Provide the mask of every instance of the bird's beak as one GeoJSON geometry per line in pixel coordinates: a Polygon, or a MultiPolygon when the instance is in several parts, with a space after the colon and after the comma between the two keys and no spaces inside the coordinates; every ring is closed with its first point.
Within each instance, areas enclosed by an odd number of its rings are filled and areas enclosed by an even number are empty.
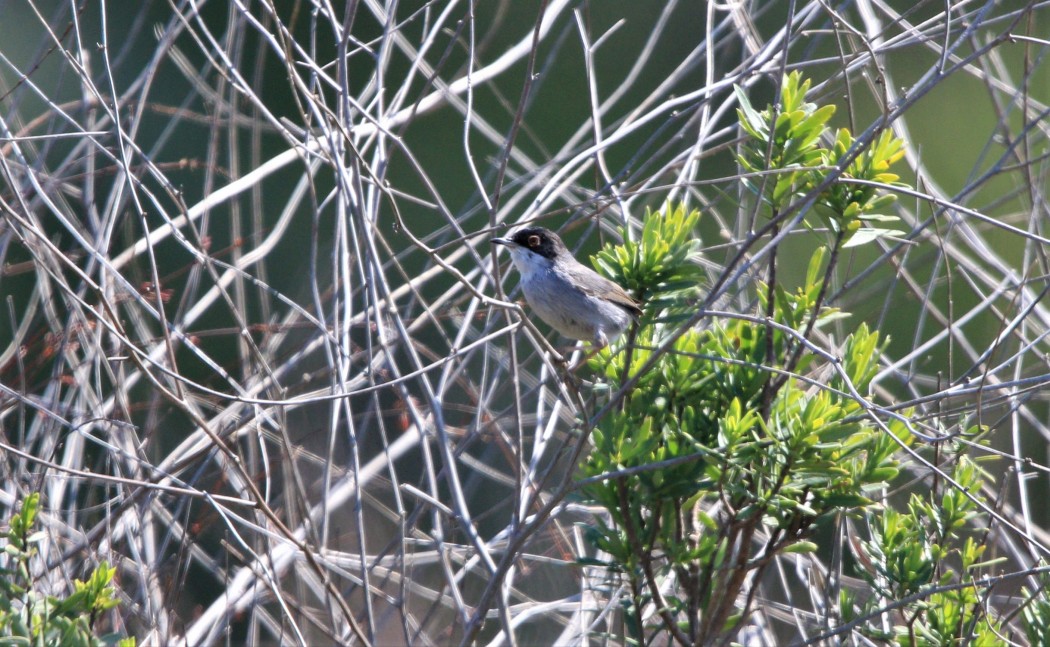
{"type": "Polygon", "coordinates": [[[502,245],[510,247],[515,247],[516,243],[508,238],[493,238],[490,242],[496,245],[502,245]]]}

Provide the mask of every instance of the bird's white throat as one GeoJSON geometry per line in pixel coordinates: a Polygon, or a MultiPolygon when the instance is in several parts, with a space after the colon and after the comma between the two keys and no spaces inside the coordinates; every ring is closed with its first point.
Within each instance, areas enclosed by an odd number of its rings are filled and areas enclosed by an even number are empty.
{"type": "Polygon", "coordinates": [[[522,281],[526,283],[538,275],[547,274],[553,265],[553,260],[546,258],[527,249],[518,247],[510,248],[511,257],[513,262],[520,273],[522,281]]]}

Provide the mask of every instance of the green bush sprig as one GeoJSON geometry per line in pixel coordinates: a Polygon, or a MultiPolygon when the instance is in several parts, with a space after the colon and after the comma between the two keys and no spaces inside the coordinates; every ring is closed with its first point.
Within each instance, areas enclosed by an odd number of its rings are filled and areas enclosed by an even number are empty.
{"type": "Polygon", "coordinates": [[[116,590],[112,584],[116,569],[102,560],[85,581],[74,580],[74,593],[62,598],[36,591],[30,568],[37,555],[37,545],[44,537],[43,532],[34,530],[40,506],[40,493],[33,493],[26,497],[19,510],[12,515],[3,549],[8,565],[0,571],[0,646],[93,647],[135,647],[135,638],[122,638],[116,634],[97,636],[94,629],[103,612],[120,605],[116,590]]]}

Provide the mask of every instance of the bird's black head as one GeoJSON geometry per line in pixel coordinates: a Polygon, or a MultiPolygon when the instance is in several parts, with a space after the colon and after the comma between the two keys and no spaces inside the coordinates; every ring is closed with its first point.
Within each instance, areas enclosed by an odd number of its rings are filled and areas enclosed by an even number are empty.
{"type": "Polygon", "coordinates": [[[566,247],[558,235],[544,227],[527,227],[517,231],[508,239],[515,244],[531,251],[545,258],[553,259],[560,255],[569,253],[566,247]]]}

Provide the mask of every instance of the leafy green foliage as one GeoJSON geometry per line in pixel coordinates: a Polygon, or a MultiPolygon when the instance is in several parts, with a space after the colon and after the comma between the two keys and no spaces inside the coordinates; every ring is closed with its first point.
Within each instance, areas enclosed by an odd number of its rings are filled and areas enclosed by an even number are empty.
{"type": "MultiPolygon", "coordinates": [[[[897,218],[885,212],[896,198],[884,191],[900,184],[889,168],[903,157],[903,143],[888,130],[862,142],[845,129],[828,128],[835,108],[805,101],[811,83],[794,72],[783,79],[779,105],[757,111],[737,87],[740,125],[747,137],[738,154],[746,185],[776,217],[787,205],[812,204],[832,240],[812,254],[803,284],[792,289],[776,281],[776,253],[770,255],[769,281],[756,289],[758,315],[711,319],[684,331],[680,322],[694,319],[703,276],[697,258],[701,245],[692,233],[700,215],[668,204],[662,213],[648,213],[640,238],[601,250],[595,266],[645,300],[645,314],[623,350],[604,348],[589,363],[611,394],[631,380],[634,388],[592,429],[593,450],[580,469],[582,496],[609,512],[586,535],[597,552],[583,563],[602,564],[625,581],[624,621],[629,643],[653,642],[652,632],[665,632],[677,644],[726,644],[747,619],[765,570],[783,555],[817,553],[822,549],[814,529],[845,516],[863,520],[865,535],[850,542],[866,591],[835,590],[838,621],[857,622],[855,631],[872,640],[911,645],[1001,644],[1001,621],[986,616],[981,602],[988,593],[970,584],[989,563],[981,561],[985,545],[968,533],[979,523],[983,472],[962,453],[953,456],[952,481],[909,495],[887,493],[903,468],[897,452],[913,445],[909,410],[878,418],[864,397],[879,370],[880,334],[860,323],[829,353],[816,352],[810,333],[848,315],[824,305],[839,250],[902,233],[884,226],[897,218]]],[[[1041,591],[1025,609],[1024,624],[1033,644],[1044,644],[1050,632],[1050,605],[1041,591]]]]}
{"type": "Polygon", "coordinates": [[[763,195],[775,211],[779,210],[801,190],[811,183],[816,167],[826,160],[819,143],[836,108],[832,105],[819,107],[804,100],[812,82],[803,79],[798,71],[785,75],[781,88],[781,102],[778,110],[771,106],[760,112],[753,107],[743,89],[738,86],[734,88],[739,104],[738,115],[741,126],[751,139],[740,154],[739,160],[744,169],[757,177],[745,179],[745,184],[756,193],[762,193],[761,186],[767,186],[763,195]],[[762,182],[767,172],[774,172],[772,182],[762,182]]]}
{"type": "MultiPolygon", "coordinates": [[[[862,549],[860,574],[883,599],[902,600],[935,586],[943,587],[961,578],[947,565],[957,563],[964,580],[970,578],[976,569],[987,565],[979,562],[985,548],[971,537],[962,537],[960,533],[977,515],[977,501],[981,501],[980,488],[985,476],[977,466],[962,454],[957,461],[951,477],[960,487],[947,487],[941,495],[934,491],[911,495],[906,511],[872,508],[866,511],[865,517],[872,534],[870,541],[861,542],[862,549]]],[[[985,615],[981,592],[965,583],[926,595],[907,604],[899,617],[905,620],[895,626],[892,635],[869,627],[861,630],[867,637],[893,641],[900,645],[1001,645],[1003,633],[998,621],[985,615]]],[[[870,600],[853,611],[858,614],[870,614],[878,607],[877,601],[870,600]]]]}
{"type": "Polygon", "coordinates": [[[40,493],[33,493],[24,500],[20,509],[11,518],[4,552],[10,566],[0,570],[0,636],[0,645],[28,645],[74,647],[100,647],[111,644],[120,647],[134,647],[136,639],[112,635],[97,637],[92,628],[103,613],[119,605],[112,582],[116,570],[103,560],[85,581],[74,580],[74,592],[66,598],[59,598],[34,591],[30,567],[37,554],[36,546],[43,537],[43,533],[33,531],[40,504],[40,493]]]}
{"type": "Polygon", "coordinates": [[[1050,577],[1044,572],[1041,576],[1041,585],[1038,591],[1033,592],[1027,588],[1022,589],[1022,595],[1027,601],[1022,608],[1022,621],[1026,635],[1031,645],[1045,645],[1050,644],[1050,594],[1050,577]]]}
{"type": "Polygon", "coordinates": [[[680,320],[689,314],[688,306],[699,294],[700,286],[704,277],[699,264],[695,262],[699,254],[700,241],[693,233],[700,216],[698,209],[687,213],[683,205],[675,206],[668,204],[661,215],[647,211],[640,239],[633,242],[625,229],[620,230],[621,238],[625,241],[622,245],[605,247],[592,259],[596,269],[625,287],[644,303],[648,317],[660,312],[661,321],[666,323],[680,320]]]}
{"type": "Polygon", "coordinates": [[[889,186],[898,184],[899,177],[887,170],[904,156],[903,143],[888,130],[881,132],[874,144],[845,163],[857,143],[849,131],[844,128],[838,131],[831,149],[821,151],[822,163],[828,166],[844,166],[840,181],[832,184],[819,195],[817,213],[832,231],[847,233],[846,247],[857,246],[883,237],[901,235],[905,232],[876,226],[881,223],[896,222],[898,218],[882,211],[896,201],[895,194],[880,194],[878,185],[889,186]],[[860,180],[867,183],[854,183],[849,180],[860,180]]]}
{"type": "MultiPolygon", "coordinates": [[[[873,505],[865,492],[897,476],[894,448],[911,440],[903,425],[894,426],[893,435],[884,434],[859,415],[862,406],[842,389],[829,389],[801,379],[789,379],[763,411],[763,392],[768,379],[765,325],[742,319],[712,322],[705,330],[686,330],[650,371],[637,375],[661,332],[660,316],[639,331],[633,354],[602,352],[591,363],[616,388],[629,364],[638,380],[634,395],[593,430],[594,450],[580,470],[583,477],[609,475],[629,469],[643,469],[586,485],[584,495],[608,510],[614,525],[600,524],[589,534],[595,546],[608,557],[609,567],[623,574],[640,594],[630,603],[636,608],[650,598],[654,573],[674,573],[682,587],[662,601],[665,629],[684,631],[698,645],[730,633],[748,611],[736,608],[737,595],[752,571],[761,571],[774,553],[814,551],[808,535],[815,523],[838,512],[873,505]],[[750,539],[757,533],[768,533],[767,554],[756,560],[750,539]]],[[[785,327],[774,329],[774,351],[783,363],[794,348],[789,332],[815,307],[825,252],[820,249],[812,262],[809,282],[793,293],[776,291],[775,320],[785,327]]],[[[861,325],[845,343],[840,371],[854,389],[864,393],[878,366],[878,335],[861,325]]],[[[677,231],[675,223],[656,223],[639,243],[604,251],[604,259],[687,262],[688,254],[671,255],[667,239],[677,231]]],[[[648,272],[636,265],[622,269],[623,276],[681,276],[690,270],[662,264],[648,272]]],[[[815,372],[829,371],[816,356],[808,354],[797,364],[815,372]]],[[[681,210],[669,210],[663,221],[681,218],[681,210]]],[[[670,300],[687,298],[688,291],[671,293],[670,300]]]]}
{"type": "Polygon", "coordinates": [[[897,199],[893,194],[880,191],[883,187],[902,186],[897,175],[889,172],[889,168],[904,156],[903,142],[887,130],[881,132],[872,145],[860,150],[860,144],[845,127],[833,133],[827,124],[835,112],[834,105],[820,106],[804,101],[811,84],[797,70],[785,76],[782,82],[780,104],[757,112],[741,87],[735,87],[741,127],[748,137],[738,157],[740,164],[748,174],[743,183],[777,214],[789,203],[824,185],[832,172],[839,172],[839,176],[817,195],[815,211],[823,223],[846,247],[857,246],[886,237],[903,235],[902,231],[881,226],[899,219],[883,211],[897,199]],[[827,149],[821,145],[824,140],[832,143],[827,149]]]}

